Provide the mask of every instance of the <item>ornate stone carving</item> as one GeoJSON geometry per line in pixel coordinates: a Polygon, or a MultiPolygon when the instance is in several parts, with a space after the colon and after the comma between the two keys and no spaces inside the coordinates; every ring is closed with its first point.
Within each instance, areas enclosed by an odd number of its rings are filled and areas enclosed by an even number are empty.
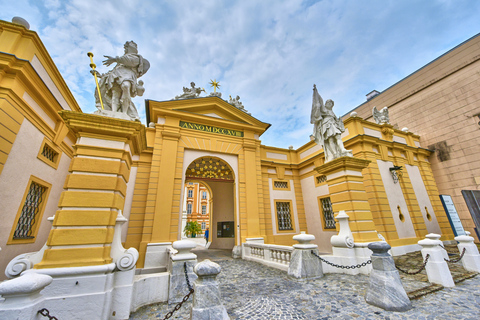
{"type": "Polygon", "coordinates": [[[97,111],[95,113],[111,117],[132,120],[139,120],[139,116],[136,108],[131,99],[136,96],[142,96],[145,90],[143,86],[143,81],[137,81],[139,77],[143,76],[150,68],[150,64],[147,59],[138,54],[137,45],[134,41],[127,41],[124,46],[125,52],[123,56],[119,57],[104,56],[108,59],[102,61],[104,65],[109,66],[114,63],[117,65],[111,70],[103,74],[95,70],[91,70],[92,74],[96,74],[99,79],[99,84],[103,108],[99,97],[98,90],[95,90],[95,95],[97,111]]]}
{"type": "Polygon", "coordinates": [[[205,89],[199,87],[195,87],[195,83],[193,82],[190,83],[191,87],[192,88],[183,87],[183,92],[181,95],[175,96],[175,100],[186,99],[198,98],[200,94],[202,91],[205,92],[205,89]]]}
{"type": "Polygon", "coordinates": [[[236,98],[232,98],[232,97],[230,94],[228,103],[243,111],[247,113],[249,112],[244,108],[242,102],[240,102],[240,98],[237,94],[236,98]]]}
{"type": "Polygon", "coordinates": [[[384,107],[381,111],[378,111],[376,107],[374,106],[372,110],[373,117],[376,123],[379,124],[390,124],[389,119],[388,107],[384,107]]]}
{"type": "Polygon", "coordinates": [[[317,90],[316,85],[314,85],[313,94],[313,98],[311,116],[311,123],[314,124],[314,130],[313,134],[316,143],[323,146],[325,157],[325,162],[333,160],[337,158],[345,156],[352,157],[352,152],[345,149],[341,138],[341,134],[346,131],[342,120],[336,117],[332,109],[335,103],[330,99],[324,104],[322,99],[317,90]]]}

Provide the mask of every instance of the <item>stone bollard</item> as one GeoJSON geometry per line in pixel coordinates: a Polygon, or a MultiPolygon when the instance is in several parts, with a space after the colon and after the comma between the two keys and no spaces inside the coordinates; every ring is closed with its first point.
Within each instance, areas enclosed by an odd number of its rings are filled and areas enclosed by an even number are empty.
{"type": "Polygon", "coordinates": [[[198,277],[193,286],[194,292],[193,297],[193,301],[190,320],[221,320],[230,319],[225,308],[222,303],[220,292],[216,278],[222,268],[217,264],[207,259],[195,265],[194,270],[198,277]]]}
{"type": "Polygon", "coordinates": [[[412,308],[412,305],[402,285],[398,271],[396,269],[394,261],[392,257],[388,252],[392,246],[385,242],[375,242],[369,244],[368,248],[374,252],[371,257],[373,269],[370,274],[369,286],[366,293],[365,298],[366,302],[370,304],[388,311],[406,311],[412,308]]]}
{"type": "Polygon", "coordinates": [[[322,262],[310,252],[313,251],[318,254],[318,246],[314,244],[310,244],[310,241],[315,239],[314,235],[309,234],[305,234],[305,232],[301,232],[301,234],[293,236],[293,239],[299,242],[299,244],[293,244],[294,249],[291,258],[288,269],[288,274],[289,276],[299,280],[306,280],[315,279],[323,277],[322,262]]]}
{"type": "Polygon", "coordinates": [[[467,271],[480,272],[480,255],[477,247],[474,243],[474,238],[468,235],[463,235],[453,238],[460,243],[458,243],[458,249],[461,254],[465,248],[465,253],[461,261],[463,266],[467,271]]]}
{"type": "MultiPolygon", "coordinates": [[[[437,242],[439,246],[443,246],[443,242],[440,239],[441,235],[433,233],[430,233],[425,236],[426,238],[437,242]]],[[[442,248],[442,251],[444,259],[449,259],[449,258],[448,254],[446,250],[442,248]]]]}
{"type": "Polygon", "coordinates": [[[38,319],[37,311],[41,309],[44,304],[45,299],[40,292],[53,281],[52,277],[48,275],[33,273],[28,273],[14,279],[1,282],[0,285],[0,296],[4,297],[4,302],[0,301],[0,319],[38,319]]]}
{"type": "Polygon", "coordinates": [[[428,282],[441,285],[445,287],[454,287],[455,285],[448,266],[443,254],[444,249],[441,248],[436,240],[426,239],[418,241],[417,243],[423,247],[421,251],[424,261],[428,253],[429,259],[426,265],[425,269],[428,277],[428,282]]]}
{"type": "Polygon", "coordinates": [[[186,281],[185,276],[184,264],[187,263],[187,274],[191,284],[197,277],[193,270],[193,268],[197,262],[197,256],[189,251],[196,247],[196,243],[189,240],[181,240],[173,242],[172,247],[179,252],[170,258],[170,264],[169,269],[170,275],[169,294],[168,303],[176,303],[182,301],[183,298],[189,291],[186,281]]]}

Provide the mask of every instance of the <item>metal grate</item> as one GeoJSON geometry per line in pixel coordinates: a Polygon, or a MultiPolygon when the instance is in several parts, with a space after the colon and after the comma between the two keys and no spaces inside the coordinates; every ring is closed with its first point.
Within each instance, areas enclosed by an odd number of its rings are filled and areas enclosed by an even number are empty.
{"type": "Polygon", "coordinates": [[[47,188],[36,183],[32,181],[30,187],[29,191],[26,198],[18,223],[13,236],[13,239],[33,239],[32,233],[32,229],[35,224],[35,220],[40,210],[40,206],[43,201],[43,196],[47,188]]]}
{"type": "Polygon", "coordinates": [[[278,189],[288,189],[288,182],[284,181],[274,181],[274,187],[278,189]]]}
{"type": "Polygon", "coordinates": [[[42,153],[41,154],[50,161],[55,163],[56,158],[58,154],[58,153],[45,143],[43,147],[42,153]]]}
{"type": "Polygon", "coordinates": [[[277,212],[278,228],[280,230],[293,230],[292,225],[290,209],[290,203],[288,202],[277,202],[276,205],[277,212]]]}
{"type": "Polygon", "coordinates": [[[318,184],[322,183],[327,181],[327,179],[325,175],[320,175],[322,176],[318,176],[316,177],[317,183],[318,184]]]}
{"type": "Polygon", "coordinates": [[[335,221],[334,219],[334,215],[330,198],[322,198],[324,199],[320,199],[323,213],[324,223],[325,229],[335,229],[336,227],[335,221]]]}

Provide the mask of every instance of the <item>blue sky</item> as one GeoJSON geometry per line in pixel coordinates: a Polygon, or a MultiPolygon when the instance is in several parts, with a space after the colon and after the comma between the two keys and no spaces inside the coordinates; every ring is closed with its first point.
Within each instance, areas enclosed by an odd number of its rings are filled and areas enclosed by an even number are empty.
{"type": "Polygon", "coordinates": [[[309,121],[314,82],[322,98],[335,100],[335,114],[343,115],[365,101],[365,95],[373,90],[382,91],[452,48],[480,32],[480,1],[447,0],[439,1],[355,1],[351,0],[299,1],[248,0],[236,1],[198,0],[194,1],[128,0],[103,1],[99,0],[47,0],[43,1],[11,0],[0,0],[0,19],[10,21],[13,16],[22,16],[40,36],[83,111],[89,113],[94,111],[94,81],[89,72],[89,59],[85,53],[92,51],[100,73],[108,69],[100,65],[103,55],[122,55],[124,41],[133,40],[138,44],[139,53],[150,61],[151,69],[142,77],[146,90],[144,96],[135,98],[135,104],[145,124],[144,99],[159,100],[170,100],[192,81],[209,92],[213,91],[208,84],[212,78],[220,81],[223,98],[239,95],[244,106],[254,117],[272,125],[261,138],[263,144],[283,148],[293,145],[296,149],[308,141],[313,128],[309,121]]]}

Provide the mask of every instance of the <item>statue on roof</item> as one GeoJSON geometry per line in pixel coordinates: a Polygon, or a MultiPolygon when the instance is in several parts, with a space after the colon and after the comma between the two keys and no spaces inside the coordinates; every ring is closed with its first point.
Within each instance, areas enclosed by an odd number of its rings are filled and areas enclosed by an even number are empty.
{"type": "Polygon", "coordinates": [[[245,112],[248,113],[248,112],[244,107],[242,103],[241,101],[240,103],[240,98],[237,94],[236,98],[232,98],[232,97],[230,94],[228,103],[245,112]]]}
{"type": "Polygon", "coordinates": [[[388,107],[384,107],[381,111],[378,111],[376,107],[374,106],[372,110],[373,117],[376,123],[379,124],[390,124],[389,119],[388,107]]]}
{"type": "Polygon", "coordinates": [[[316,143],[323,146],[325,157],[325,163],[340,157],[347,156],[352,157],[352,151],[345,149],[341,138],[341,134],[346,131],[342,120],[336,117],[333,111],[334,102],[330,99],[324,104],[323,100],[319,94],[315,85],[314,84],[311,117],[311,123],[314,124],[314,130],[313,135],[316,143]]]}
{"type": "Polygon", "coordinates": [[[183,92],[181,95],[175,96],[175,100],[185,99],[198,98],[200,94],[202,91],[205,92],[205,89],[199,87],[195,87],[195,83],[193,82],[190,83],[191,87],[192,88],[184,87],[183,88],[183,92]]]}
{"type": "Polygon", "coordinates": [[[150,63],[138,53],[137,44],[132,41],[127,41],[124,45],[124,55],[119,57],[105,56],[103,63],[106,67],[116,62],[115,68],[103,74],[95,70],[91,70],[91,74],[97,75],[101,99],[97,89],[95,92],[96,106],[98,110],[94,113],[120,118],[132,120],[139,120],[139,116],[136,108],[131,98],[138,96],[142,96],[145,90],[143,86],[143,81],[136,81],[147,72],[150,67],[150,63]]]}

